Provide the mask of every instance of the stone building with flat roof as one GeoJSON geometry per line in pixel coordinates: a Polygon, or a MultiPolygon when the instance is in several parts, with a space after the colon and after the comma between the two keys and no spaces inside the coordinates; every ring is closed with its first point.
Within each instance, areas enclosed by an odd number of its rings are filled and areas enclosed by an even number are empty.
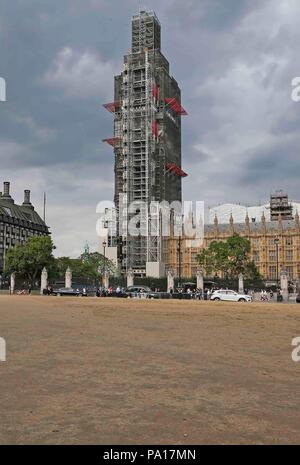
{"type": "Polygon", "coordinates": [[[20,205],[16,204],[10,194],[10,182],[4,182],[3,193],[0,193],[0,274],[3,274],[5,263],[5,254],[8,249],[14,247],[19,243],[23,245],[30,236],[44,236],[50,234],[48,227],[35,210],[30,200],[30,190],[24,190],[24,202],[20,205]]]}

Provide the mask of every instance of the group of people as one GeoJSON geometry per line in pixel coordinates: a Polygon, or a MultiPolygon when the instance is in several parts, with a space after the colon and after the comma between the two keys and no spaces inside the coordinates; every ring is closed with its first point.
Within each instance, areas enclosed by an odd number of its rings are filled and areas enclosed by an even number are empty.
{"type": "MultiPolygon", "coordinates": [[[[265,289],[260,291],[260,301],[264,302],[268,301],[272,301],[274,298],[274,294],[273,290],[270,290],[269,292],[265,289]]],[[[283,300],[281,290],[279,289],[278,288],[276,293],[277,295],[277,301],[281,301],[283,300]]]]}
{"type": "Polygon", "coordinates": [[[22,290],[17,292],[17,295],[31,295],[32,289],[31,285],[30,285],[27,287],[24,286],[22,290]]]}
{"type": "Polygon", "coordinates": [[[32,287],[30,286],[29,285],[26,289],[25,286],[22,290],[17,292],[17,295],[30,295],[32,290],[32,287]]]}
{"type": "MultiPolygon", "coordinates": [[[[96,296],[98,297],[102,297],[111,296],[113,293],[113,288],[114,287],[110,286],[107,288],[103,286],[96,289],[96,296]]],[[[119,286],[116,289],[115,294],[116,292],[117,296],[123,292],[124,292],[124,289],[119,286]]]]}
{"type": "MultiPolygon", "coordinates": [[[[179,294],[186,294],[190,295],[191,299],[200,300],[209,300],[212,293],[211,289],[205,288],[203,292],[202,289],[198,288],[188,288],[185,290],[182,288],[177,288],[176,291],[179,294]]],[[[171,296],[174,292],[171,288],[170,292],[171,296]]]]}

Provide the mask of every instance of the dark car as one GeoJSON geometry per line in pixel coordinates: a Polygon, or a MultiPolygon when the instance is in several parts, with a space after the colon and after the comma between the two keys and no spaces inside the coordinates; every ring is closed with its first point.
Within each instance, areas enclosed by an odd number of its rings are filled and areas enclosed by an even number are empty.
{"type": "Polygon", "coordinates": [[[153,299],[159,298],[159,297],[158,293],[152,291],[149,287],[145,286],[141,286],[133,285],[135,286],[130,286],[126,288],[125,292],[128,297],[134,297],[145,296],[146,298],[153,299]]]}
{"type": "Polygon", "coordinates": [[[75,296],[80,297],[87,296],[87,292],[85,289],[81,289],[77,288],[76,289],[72,288],[67,288],[63,287],[61,288],[55,289],[52,291],[52,295],[61,296],[75,296]]]}
{"type": "Polygon", "coordinates": [[[300,293],[298,293],[296,297],[296,302],[299,303],[300,303],[300,293]]]}

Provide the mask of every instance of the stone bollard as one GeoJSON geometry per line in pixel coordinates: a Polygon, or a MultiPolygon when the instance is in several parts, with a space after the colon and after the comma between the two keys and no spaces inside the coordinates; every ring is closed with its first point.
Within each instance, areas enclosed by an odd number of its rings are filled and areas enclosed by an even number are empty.
{"type": "Polygon", "coordinates": [[[171,289],[173,293],[174,291],[174,271],[171,269],[170,268],[167,272],[167,292],[170,293],[171,293],[171,289]]]}
{"type": "Polygon", "coordinates": [[[238,291],[240,294],[244,294],[244,278],[242,273],[240,273],[238,279],[239,280],[238,283],[238,291]]]}
{"type": "Polygon", "coordinates": [[[287,301],[288,299],[288,277],[287,273],[283,270],[280,275],[281,289],[283,300],[287,301]]]}
{"type": "Polygon", "coordinates": [[[70,268],[71,267],[68,267],[65,274],[65,287],[68,288],[72,288],[72,272],[70,268]]]}
{"type": "Polygon", "coordinates": [[[10,277],[10,294],[13,295],[15,290],[15,282],[16,274],[14,273],[12,273],[10,277]]]}
{"type": "Polygon", "coordinates": [[[197,289],[201,290],[203,293],[204,289],[204,282],[203,271],[202,269],[198,269],[196,274],[197,282],[197,289]]]}
{"type": "Polygon", "coordinates": [[[44,290],[47,290],[48,286],[48,273],[46,268],[44,267],[41,274],[41,287],[40,292],[42,296],[44,294],[44,290]]]}
{"type": "Polygon", "coordinates": [[[134,284],[134,274],[132,269],[129,269],[127,272],[127,287],[135,285],[134,284]]]}

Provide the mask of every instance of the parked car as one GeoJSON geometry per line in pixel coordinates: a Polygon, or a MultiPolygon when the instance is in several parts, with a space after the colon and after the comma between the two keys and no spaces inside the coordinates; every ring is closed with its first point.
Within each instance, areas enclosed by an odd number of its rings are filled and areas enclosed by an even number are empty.
{"type": "Polygon", "coordinates": [[[244,302],[250,302],[253,300],[251,296],[244,294],[239,294],[238,292],[231,290],[224,290],[220,289],[222,290],[217,290],[213,291],[212,296],[211,294],[210,300],[217,301],[221,301],[244,302]]]}
{"type": "Polygon", "coordinates": [[[52,294],[52,295],[61,296],[75,296],[80,297],[87,296],[87,292],[85,288],[80,288],[82,289],[76,288],[77,289],[71,288],[61,287],[63,288],[53,289],[52,294]]]}
{"type": "Polygon", "coordinates": [[[155,292],[151,291],[151,290],[149,287],[145,286],[138,286],[134,285],[136,286],[130,286],[125,289],[125,292],[128,297],[135,297],[141,294],[145,295],[146,293],[146,298],[152,299],[159,298],[159,294],[155,292]]]}
{"type": "Polygon", "coordinates": [[[298,293],[296,297],[296,302],[299,303],[300,303],[300,293],[298,293]]]}

